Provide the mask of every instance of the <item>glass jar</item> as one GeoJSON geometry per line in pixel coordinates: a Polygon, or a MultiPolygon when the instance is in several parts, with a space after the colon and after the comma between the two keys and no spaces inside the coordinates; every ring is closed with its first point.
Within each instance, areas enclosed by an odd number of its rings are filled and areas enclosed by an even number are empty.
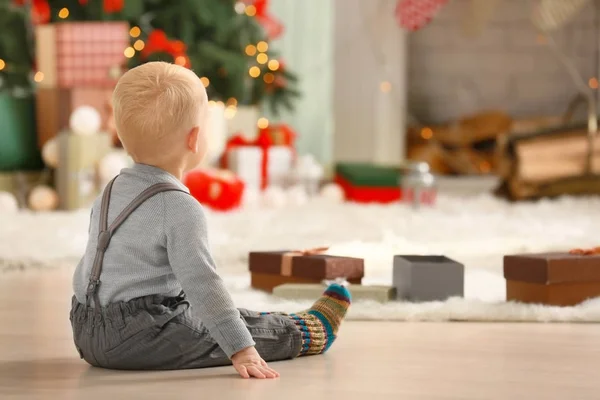
{"type": "Polygon", "coordinates": [[[424,162],[416,162],[409,165],[401,179],[402,202],[409,203],[415,208],[418,208],[422,205],[433,205],[435,202],[437,189],[434,175],[430,171],[429,163],[424,162]]]}

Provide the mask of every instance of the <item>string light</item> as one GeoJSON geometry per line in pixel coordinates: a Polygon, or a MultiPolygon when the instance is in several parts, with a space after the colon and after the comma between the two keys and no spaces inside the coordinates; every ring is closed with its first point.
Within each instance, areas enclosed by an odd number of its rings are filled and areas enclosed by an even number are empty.
{"type": "Polygon", "coordinates": [[[199,79],[201,80],[201,81],[204,86],[204,87],[208,87],[210,85],[210,81],[207,77],[203,77],[199,79]]]}
{"type": "Polygon", "coordinates": [[[135,26],[131,28],[129,33],[131,37],[135,38],[139,37],[141,33],[141,29],[139,27],[135,26]]]}
{"type": "Polygon", "coordinates": [[[124,53],[125,57],[130,58],[131,58],[135,55],[135,51],[133,47],[127,47],[124,51],[124,53]]]}
{"type": "Polygon", "coordinates": [[[253,56],[256,54],[257,50],[256,46],[250,44],[248,45],[247,45],[245,49],[245,53],[249,56],[253,56]]]}
{"type": "Polygon", "coordinates": [[[34,76],[34,81],[40,83],[38,82],[42,82],[44,78],[44,74],[40,71],[38,71],[34,76]]]}
{"type": "Polygon", "coordinates": [[[275,71],[279,69],[280,65],[278,60],[273,59],[268,62],[268,67],[271,71],[275,71]]]}
{"type": "Polygon", "coordinates": [[[260,129],[266,129],[269,125],[269,121],[267,118],[261,117],[257,122],[257,127],[260,129]]]}
{"type": "Polygon", "coordinates": [[[216,104],[220,107],[224,107],[224,103],[221,101],[217,101],[216,104]]]}
{"type": "Polygon", "coordinates": [[[234,106],[227,106],[224,112],[224,114],[225,118],[230,119],[231,119],[235,116],[237,112],[237,108],[234,106]]]}
{"type": "Polygon", "coordinates": [[[69,10],[67,8],[63,8],[59,11],[58,16],[58,17],[62,19],[66,19],[69,15],[69,10]]]}
{"type": "Polygon", "coordinates": [[[256,59],[259,64],[263,64],[267,63],[268,59],[268,58],[267,54],[263,53],[261,53],[259,54],[258,55],[256,59]]]}
{"type": "Polygon", "coordinates": [[[380,90],[383,92],[389,92],[391,89],[391,83],[388,81],[382,81],[380,85],[380,90]]]}
{"type": "Polygon", "coordinates": [[[421,129],[421,136],[422,138],[427,140],[432,138],[433,134],[433,130],[432,129],[428,127],[425,127],[421,129]]]}
{"type": "Polygon", "coordinates": [[[263,52],[263,53],[267,51],[269,46],[268,47],[268,43],[264,41],[259,41],[261,42],[257,43],[257,46],[256,46],[259,52],[263,52]]]}
{"type": "Polygon", "coordinates": [[[140,51],[144,49],[145,45],[144,41],[140,39],[138,39],[134,44],[133,46],[135,50],[140,51]]]}
{"type": "Polygon", "coordinates": [[[2,59],[0,59],[0,71],[3,70],[6,66],[6,64],[4,60],[2,59]]]}
{"type": "Polygon", "coordinates": [[[275,78],[274,74],[273,74],[269,72],[264,75],[263,79],[265,83],[270,84],[274,82],[275,78]]]}
{"type": "Polygon", "coordinates": [[[177,56],[175,59],[175,64],[179,65],[180,66],[185,66],[187,62],[187,58],[184,56],[177,56]]]}
{"type": "Polygon", "coordinates": [[[215,106],[216,104],[217,103],[213,100],[211,100],[207,103],[211,106],[215,106]]]}
{"type": "Polygon", "coordinates": [[[599,87],[599,83],[598,79],[594,77],[595,78],[590,78],[588,83],[590,88],[594,89],[598,89],[599,87]]]}
{"type": "Polygon", "coordinates": [[[246,5],[242,2],[244,1],[239,1],[235,3],[234,9],[237,14],[243,14],[245,11],[246,5]]]}
{"type": "Polygon", "coordinates": [[[226,103],[229,106],[235,106],[233,107],[237,106],[238,102],[237,99],[233,98],[229,98],[226,103]]]}
{"type": "Polygon", "coordinates": [[[245,11],[246,15],[251,17],[255,16],[257,11],[255,6],[253,5],[248,5],[247,7],[246,5],[245,11]]]}
{"type": "Polygon", "coordinates": [[[257,78],[259,75],[260,77],[260,71],[259,67],[255,66],[254,66],[249,69],[249,75],[254,78],[257,78]]]}

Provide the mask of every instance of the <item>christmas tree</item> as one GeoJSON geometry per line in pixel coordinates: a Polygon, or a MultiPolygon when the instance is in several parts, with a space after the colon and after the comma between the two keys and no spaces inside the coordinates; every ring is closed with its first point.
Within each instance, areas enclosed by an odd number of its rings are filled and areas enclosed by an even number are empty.
{"type": "MultiPolygon", "coordinates": [[[[282,108],[293,109],[293,98],[300,95],[293,86],[297,78],[285,66],[269,46],[269,41],[282,32],[282,26],[268,15],[268,0],[93,0],[0,0],[0,2],[9,3],[30,9],[32,24],[55,22],[127,20],[131,26],[132,46],[124,50],[129,60],[128,68],[148,61],[159,60],[169,61],[191,68],[202,80],[211,99],[224,102],[230,105],[260,105],[267,102],[275,116],[282,108]]],[[[5,31],[0,36],[15,35],[26,30],[23,26],[20,31],[5,31]]],[[[29,79],[30,71],[20,73],[20,79],[29,79]]],[[[21,47],[22,52],[27,54],[26,48],[21,47]]]]}

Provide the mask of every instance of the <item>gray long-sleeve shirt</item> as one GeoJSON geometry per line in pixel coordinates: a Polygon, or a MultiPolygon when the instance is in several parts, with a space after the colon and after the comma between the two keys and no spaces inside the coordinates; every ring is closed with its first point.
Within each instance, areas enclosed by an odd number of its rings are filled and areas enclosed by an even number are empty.
{"type": "MultiPolygon", "coordinates": [[[[195,315],[201,319],[213,337],[229,357],[241,350],[255,344],[241,317],[217,272],[208,247],[206,219],[200,204],[188,194],[174,191],[160,193],[149,199],[130,215],[114,234],[105,255],[99,289],[100,303],[104,305],[143,296],[158,294],[175,297],[183,289],[195,315]]],[[[173,183],[189,193],[188,189],[176,178],[162,169],[136,163],[132,168],[122,170],[112,189],[108,216],[108,225],[138,195],[153,184],[165,182],[173,183]]],[[[81,303],[86,303],[85,295],[96,251],[99,224],[101,196],[93,204],[90,225],[90,234],[85,253],[74,274],[73,285],[76,298],[81,303]]]]}

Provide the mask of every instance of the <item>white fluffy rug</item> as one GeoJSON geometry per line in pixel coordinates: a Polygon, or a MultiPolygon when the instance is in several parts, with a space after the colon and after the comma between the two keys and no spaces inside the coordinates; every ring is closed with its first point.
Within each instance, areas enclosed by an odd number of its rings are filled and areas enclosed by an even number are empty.
{"type": "MultiPolygon", "coordinates": [[[[301,206],[276,210],[246,209],[228,214],[208,213],[211,232],[211,245],[221,273],[239,307],[261,310],[293,311],[308,306],[308,302],[298,303],[284,301],[250,289],[247,268],[247,253],[252,250],[298,249],[330,244],[330,254],[355,256],[365,258],[366,275],[364,283],[391,283],[393,254],[444,254],[466,264],[465,299],[457,298],[442,302],[416,304],[396,302],[383,305],[366,302],[355,302],[349,315],[350,319],[432,321],[456,320],[475,321],[558,321],[600,322],[600,299],[591,300],[576,307],[560,308],[506,303],[502,264],[503,254],[557,250],[600,245],[597,233],[600,225],[600,198],[565,198],[534,203],[510,204],[487,195],[467,197],[442,196],[435,208],[416,211],[401,205],[380,206],[338,205],[317,201],[301,206]]],[[[89,217],[87,210],[73,213],[25,213],[0,215],[0,271],[39,268],[73,268],[85,247],[89,217]]]]}

